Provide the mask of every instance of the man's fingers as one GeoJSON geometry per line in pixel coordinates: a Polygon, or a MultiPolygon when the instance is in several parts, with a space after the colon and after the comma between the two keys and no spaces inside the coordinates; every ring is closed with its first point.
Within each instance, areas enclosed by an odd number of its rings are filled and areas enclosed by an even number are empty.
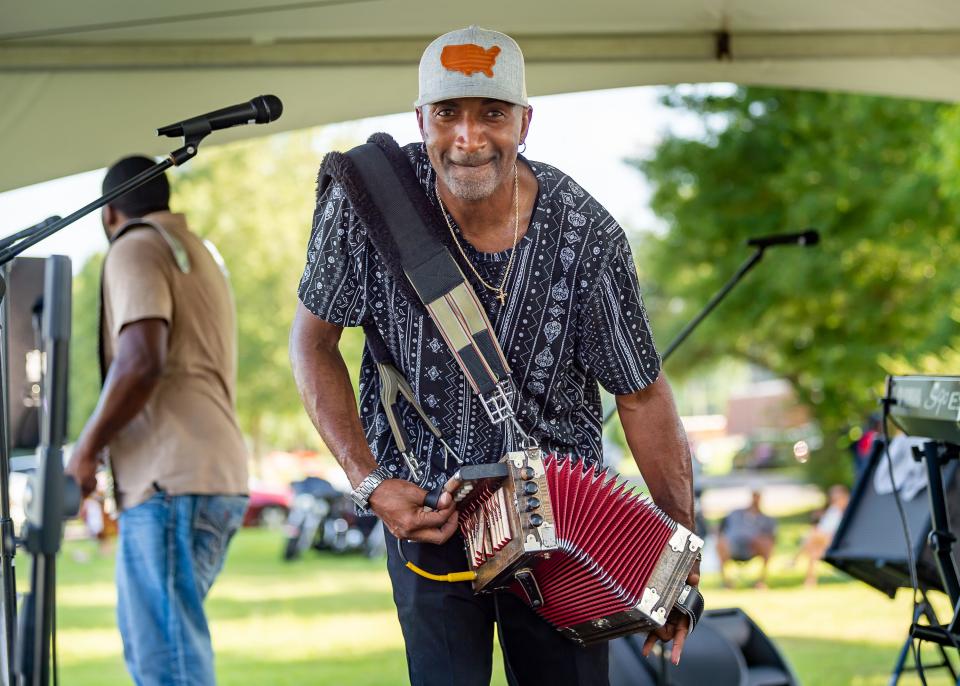
{"type": "Polygon", "coordinates": [[[452,516],[456,514],[456,510],[450,506],[433,511],[427,510],[422,510],[417,513],[416,518],[411,527],[415,530],[423,528],[426,529],[438,529],[444,525],[452,516]]]}
{"type": "Polygon", "coordinates": [[[454,516],[441,527],[437,529],[428,529],[420,530],[415,537],[417,541],[439,545],[445,543],[452,535],[456,531],[457,525],[457,518],[455,512],[454,516]]]}
{"type": "Polygon", "coordinates": [[[391,526],[391,532],[398,537],[413,540],[425,541],[428,539],[423,534],[440,530],[452,517],[456,521],[457,512],[452,506],[438,510],[419,509],[412,515],[395,520],[395,526],[391,526]]]}
{"type": "Polygon", "coordinates": [[[453,516],[441,527],[440,531],[442,535],[442,542],[446,542],[458,528],[458,514],[455,510],[453,516]]]}
{"type": "Polygon", "coordinates": [[[645,657],[649,655],[658,638],[654,632],[650,632],[647,637],[645,641],[642,649],[642,653],[645,657]]]}
{"type": "Polygon", "coordinates": [[[683,648],[688,632],[688,625],[686,623],[678,625],[673,640],[673,646],[671,654],[671,659],[674,665],[678,665],[680,660],[683,648]]]}

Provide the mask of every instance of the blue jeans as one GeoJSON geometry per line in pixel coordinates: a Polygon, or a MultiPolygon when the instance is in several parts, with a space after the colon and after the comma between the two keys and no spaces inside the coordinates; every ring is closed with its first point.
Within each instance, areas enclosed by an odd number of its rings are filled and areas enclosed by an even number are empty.
{"type": "Polygon", "coordinates": [[[247,496],[168,495],[161,492],[139,505],[122,512],[119,521],[119,543],[116,568],[118,599],[117,614],[127,668],[137,686],[206,686],[215,684],[212,645],[202,603],[224,562],[229,542],[240,525],[247,502],[247,496]]]}

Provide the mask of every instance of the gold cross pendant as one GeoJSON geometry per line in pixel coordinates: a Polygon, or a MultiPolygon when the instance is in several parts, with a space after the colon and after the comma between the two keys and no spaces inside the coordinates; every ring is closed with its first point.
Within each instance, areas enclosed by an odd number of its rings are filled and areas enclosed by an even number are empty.
{"type": "Polygon", "coordinates": [[[500,306],[505,306],[506,297],[506,293],[505,291],[501,289],[497,295],[496,297],[500,302],[500,306]]]}

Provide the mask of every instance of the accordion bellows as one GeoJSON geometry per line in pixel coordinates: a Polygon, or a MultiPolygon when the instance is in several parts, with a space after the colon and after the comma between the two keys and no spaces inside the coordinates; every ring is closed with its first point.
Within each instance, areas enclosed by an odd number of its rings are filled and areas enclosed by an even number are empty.
{"type": "Polygon", "coordinates": [[[505,476],[465,481],[456,495],[469,563],[479,576],[474,583],[476,591],[509,588],[558,629],[579,643],[590,643],[661,626],[686,585],[686,578],[704,542],[658,509],[649,498],[638,496],[627,483],[608,470],[599,470],[576,458],[529,451],[510,453],[503,460],[505,476]]]}

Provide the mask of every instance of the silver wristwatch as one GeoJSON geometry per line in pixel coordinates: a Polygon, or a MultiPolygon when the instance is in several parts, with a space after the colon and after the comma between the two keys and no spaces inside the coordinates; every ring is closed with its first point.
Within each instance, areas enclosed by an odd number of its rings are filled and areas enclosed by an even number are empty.
{"type": "Polygon", "coordinates": [[[375,469],[361,481],[359,485],[351,492],[351,498],[358,508],[365,510],[369,507],[369,499],[377,487],[384,481],[391,477],[386,468],[381,466],[375,469]]]}

